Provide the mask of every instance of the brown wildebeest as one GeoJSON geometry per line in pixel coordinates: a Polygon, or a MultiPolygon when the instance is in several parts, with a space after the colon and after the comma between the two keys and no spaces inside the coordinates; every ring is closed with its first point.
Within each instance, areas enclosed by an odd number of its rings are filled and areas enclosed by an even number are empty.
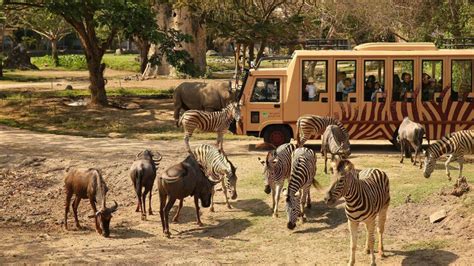
{"type": "Polygon", "coordinates": [[[184,160],[184,161],[168,168],[158,179],[158,188],[160,200],[160,216],[164,234],[168,237],[170,236],[169,227],[169,212],[177,199],[183,200],[182,199],[188,196],[194,196],[194,200],[196,211],[197,224],[201,226],[202,224],[199,213],[199,200],[201,200],[201,205],[206,208],[210,206],[212,190],[215,183],[211,182],[204,174],[196,160],[190,155],[184,160]]]}
{"type": "Polygon", "coordinates": [[[420,124],[412,121],[407,117],[405,117],[402,122],[398,130],[398,135],[397,140],[399,141],[401,150],[401,158],[400,163],[403,163],[404,158],[404,154],[409,154],[410,156],[411,162],[413,162],[413,165],[416,165],[418,155],[420,158],[420,169],[422,168],[421,155],[423,138],[425,134],[425,128],[420,124]],[[415,152],[415,158],[413,159],[411,148],[413,148],[415,152]]]}
{"type": "Polygon", "coordinates": [[[92,208],[95,214],[88,217],[96,219],[95,220],[96,231],[106,237],[108,237],[110,233],[109,228],[110,222],[112,215],[118,208],[118,204],[114,201],[114,206],[110,208],[106,208],[106,194],[108,190],[107,186],[99,170],[91,168],[89,169],[66,169],[67,173],[65,179],[66,200],[65,213],[65,228],[68,229],[67,218],[70,206],[72,196],[76,195],[73,204],[73,209],[76,226],[77,228],[81,228],[77,216],[77,209],[81,199],[89,199],[92,208]],[[96,203],[100,203],[100,208],[97,212],[96,203]]]}
{"type": "Polygon", "coordinates": [[[136,212],[141,211],[141,216],[142,220],[146,220],[146,196],[149,192],[149,207],[148,211],[149,215],[153,215],[151,204],[152,194],[153,185],[156,177],[157,167],[162,158],[160,153],[156,152],[157,159],[154,159],[155,153],[148,150],[144,150],[138,154],[130,169],[130,175],[138,200],[137,205],[136,212]],[[144,190],[142,194],[142,186],[144,190]]]}

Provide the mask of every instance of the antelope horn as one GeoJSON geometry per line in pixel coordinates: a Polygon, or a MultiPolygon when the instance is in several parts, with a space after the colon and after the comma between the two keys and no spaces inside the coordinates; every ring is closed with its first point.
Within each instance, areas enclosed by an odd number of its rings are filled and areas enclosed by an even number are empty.
{"type": "Polygon", "coordinates": [[[109,207],[109,212],[111,213],[115,213],[113,212],[117,211],[118,207],[118,205],[116,201],[114,199],[114,204],[110,209],[109,207]]]}
{"type": "Polygon", "coordinates": [[[156,162],[158,162],[162,160],[162,156],[161,153],[157,152],[156,151],[156,156],[159,157],[153,160],[156,162]]]}

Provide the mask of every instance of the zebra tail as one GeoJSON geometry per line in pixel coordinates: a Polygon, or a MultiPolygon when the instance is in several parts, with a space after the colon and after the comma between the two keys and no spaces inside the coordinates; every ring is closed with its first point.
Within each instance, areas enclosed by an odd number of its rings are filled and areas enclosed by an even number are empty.
{"type": "Polygon", "coordinates": [[[181,115],[181,116],[178,121],[176,125],[178,128],[182,126],[182,122],[184,115],[185,114],[181,115]]]}
{"type": "Polygon", "coordinates": [[[297,123],[297,127],[296,136],[297,146],[300,147],[300,141],[301,143],[300,136],[300,120],[298,119],[297,123]]]}
{"type": "Polygon", "coordinates": [[[313,177],[312,184],[316,189],[320,190],[322,187],[318,181],[314,178],[313,177]]]}

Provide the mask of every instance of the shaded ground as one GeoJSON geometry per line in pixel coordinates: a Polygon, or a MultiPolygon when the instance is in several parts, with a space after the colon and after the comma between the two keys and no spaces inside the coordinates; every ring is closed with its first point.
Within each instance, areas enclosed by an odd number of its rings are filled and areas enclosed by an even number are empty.
{"type": "MultiPolygon", "coordinates": [[[[192,199],[186,200],[180,223],[171,225],[172,239],[163,237],[158,215],[150,216],[148,221],[141,221],[139,215],[134,212],[135,200],[127,172],[136,153],[147,147],[163,152],[163,159],[158,172],[184,158],[185,154],[183,141],[155,141],[65,136],[34,133],[0,126],[0,236],[0,263],[84,263],[89,262],[154,263],[158,262],[177,263],[287,263],[345,264],[348,251],[348,232],[342,204],[331,210],[322,203],[323,191],[312,190],[313,209],[309,210],[307,224],[298,223],[295,231],[287,230],[283,199],[280,205],[280,218],[272,218],[270,209],[271,199],[263,192],[261,167],[256,158],[264,156],[264,152],[248,151],[249,141],[225,141],[225,149],[237,167],[239,198],[231,203],[234,209],[225,208],[222,192],[217,192],[215,213],[202,209],[204,228],[195,224],[192,199]],[[85,230],[63,231],[62,226],[64,204],[63,169],[70,165],[92,166],[101,168],[110,188],[109,199],[115,199],[121,207],[112,221],[111,239],[104,239],[94,232],[92,220],[85,218],[91,212],[86,202],[81,202],[79,218],[85,230]]],[[[426,265],[473,264],[474,237],[474,198],[470,192],[460,198],[445,195],[439,191],[451,188],[452,183],[448,182],[439,163],[431,179],[423,179],[419,169],[408,164],[399,165],[397,152],[378,151],[377,147],[369,146],[369,150],[356,147],[351,160],[360,168],[372,166],[381,168],[387,172],[391,180],[392,205],[389,211],[385,241],[388,257],[381,264],[426,265]],[[430,224],[427,218],[431,213],[442,208],[447,209],[448,217],[440,223],[430,224]],[[408,194],[411,200],[405,203],[408,194]]],[[[369,258],[362,253],[365,237],[361,229],[356,261],[361,264],[369,264],[369,258]]],[[[317,180],[326,188],[330,178],[320,172],[323,166],[319,159],[317,180]]],[[[472,163],[465,166],[465,174],[471,183],[474,175],[474,167],[472,163]]],[[[153,205],[157,214],[158,197],[154,196],[153,205]]],[[[194,140],[191,145],[201,142],[194,140]]]]}

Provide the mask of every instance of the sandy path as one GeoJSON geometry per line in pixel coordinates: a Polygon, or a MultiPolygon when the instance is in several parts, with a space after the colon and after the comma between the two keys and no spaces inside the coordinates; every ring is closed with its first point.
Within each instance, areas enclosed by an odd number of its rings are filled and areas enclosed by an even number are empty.
{"type": "MultiPolygon", "coordinates": [[[[163,238],[158,215],[150,216],[148,221],[140,221],[139,215],[134,212],[135,201],[127,174],[128,168],[134,155],[145,147],[157,148],[165,155],[160,169],[183,159],[185,155],[183,141],[151,141],[120,139],[96,138],[42,134],[0,126],[0,170],[9,167],[17,172],[15,178],[0,175],[0,244],[0,263],[88,263],[92,262],[133,263],[236,263],[268,264],[272,263],[303,264],[345,264],[347,257],[348,242],[346,219],[341,205],[335,209],[330,209],[321,203],[322,193],[317,191],[313,197],[313,207],[308,214],[308,223],[298,225],[297,230],[290,232],[285,226],[284,202],[280,203],[280,217],[272,219],[270,213],[271,199],[262,193],[261,169],[255,158],[265,156],[264,152],[248,151],[249,141],[226,141],[226,150],[238,168],[240,185],[246,188],[239,191],[239,199],[232,202],[233,209],[227,209],[223,203],[222,193],[218,192],[216,200],[216,213],[211,213],[206,209],[202,210],[204,227],[196,227],[192,200],[188,199],[185,203],[180,223],[171,225],[172,239],[163,238]],[[79,218],[85,230],[63,231],[61,224],[63,213],[64,195],[62,189],[62,172],[55,169],[71,165],[100,166],[110,188],[110,197],[119,201],[120,209],[112,220],[112,233],[109,239],[102,238],[94,232],[92,222],[85,217],[91,212],[87,203],[81,203],[79,218]],[[27,158],[46,157],[40,165],[25,167],[25,173],[15,167],[27,158]]],[[[429,205],[414,205],[409,209],[404,205],[392,209],[387,226],[386,239],[387,256],[381,264],[394,265],[472,264],[474,241],[468,237],[458,235],[454,225],[430,225],[423,216],[427,213],[452,203],[451,199],[437,198],[429,205]],[[448,247],[440,247],[407,249],[407,244],[438,238],[448,247]]],[[[369,260],[362,252],[365,235],[361,229],[357,257],[358,264],[368,264],[369,260]]],[[[357,151],[354,160],[359,163],[371,159],[357,151]]],[[[153,205],[157,214],[158,198],[154,196],[153,205]]],[[[388,158],[396,158],[396,153],[388,151],[388,158]]],[[[69,220],[72,225],[72,214],[69,220]]]]}

